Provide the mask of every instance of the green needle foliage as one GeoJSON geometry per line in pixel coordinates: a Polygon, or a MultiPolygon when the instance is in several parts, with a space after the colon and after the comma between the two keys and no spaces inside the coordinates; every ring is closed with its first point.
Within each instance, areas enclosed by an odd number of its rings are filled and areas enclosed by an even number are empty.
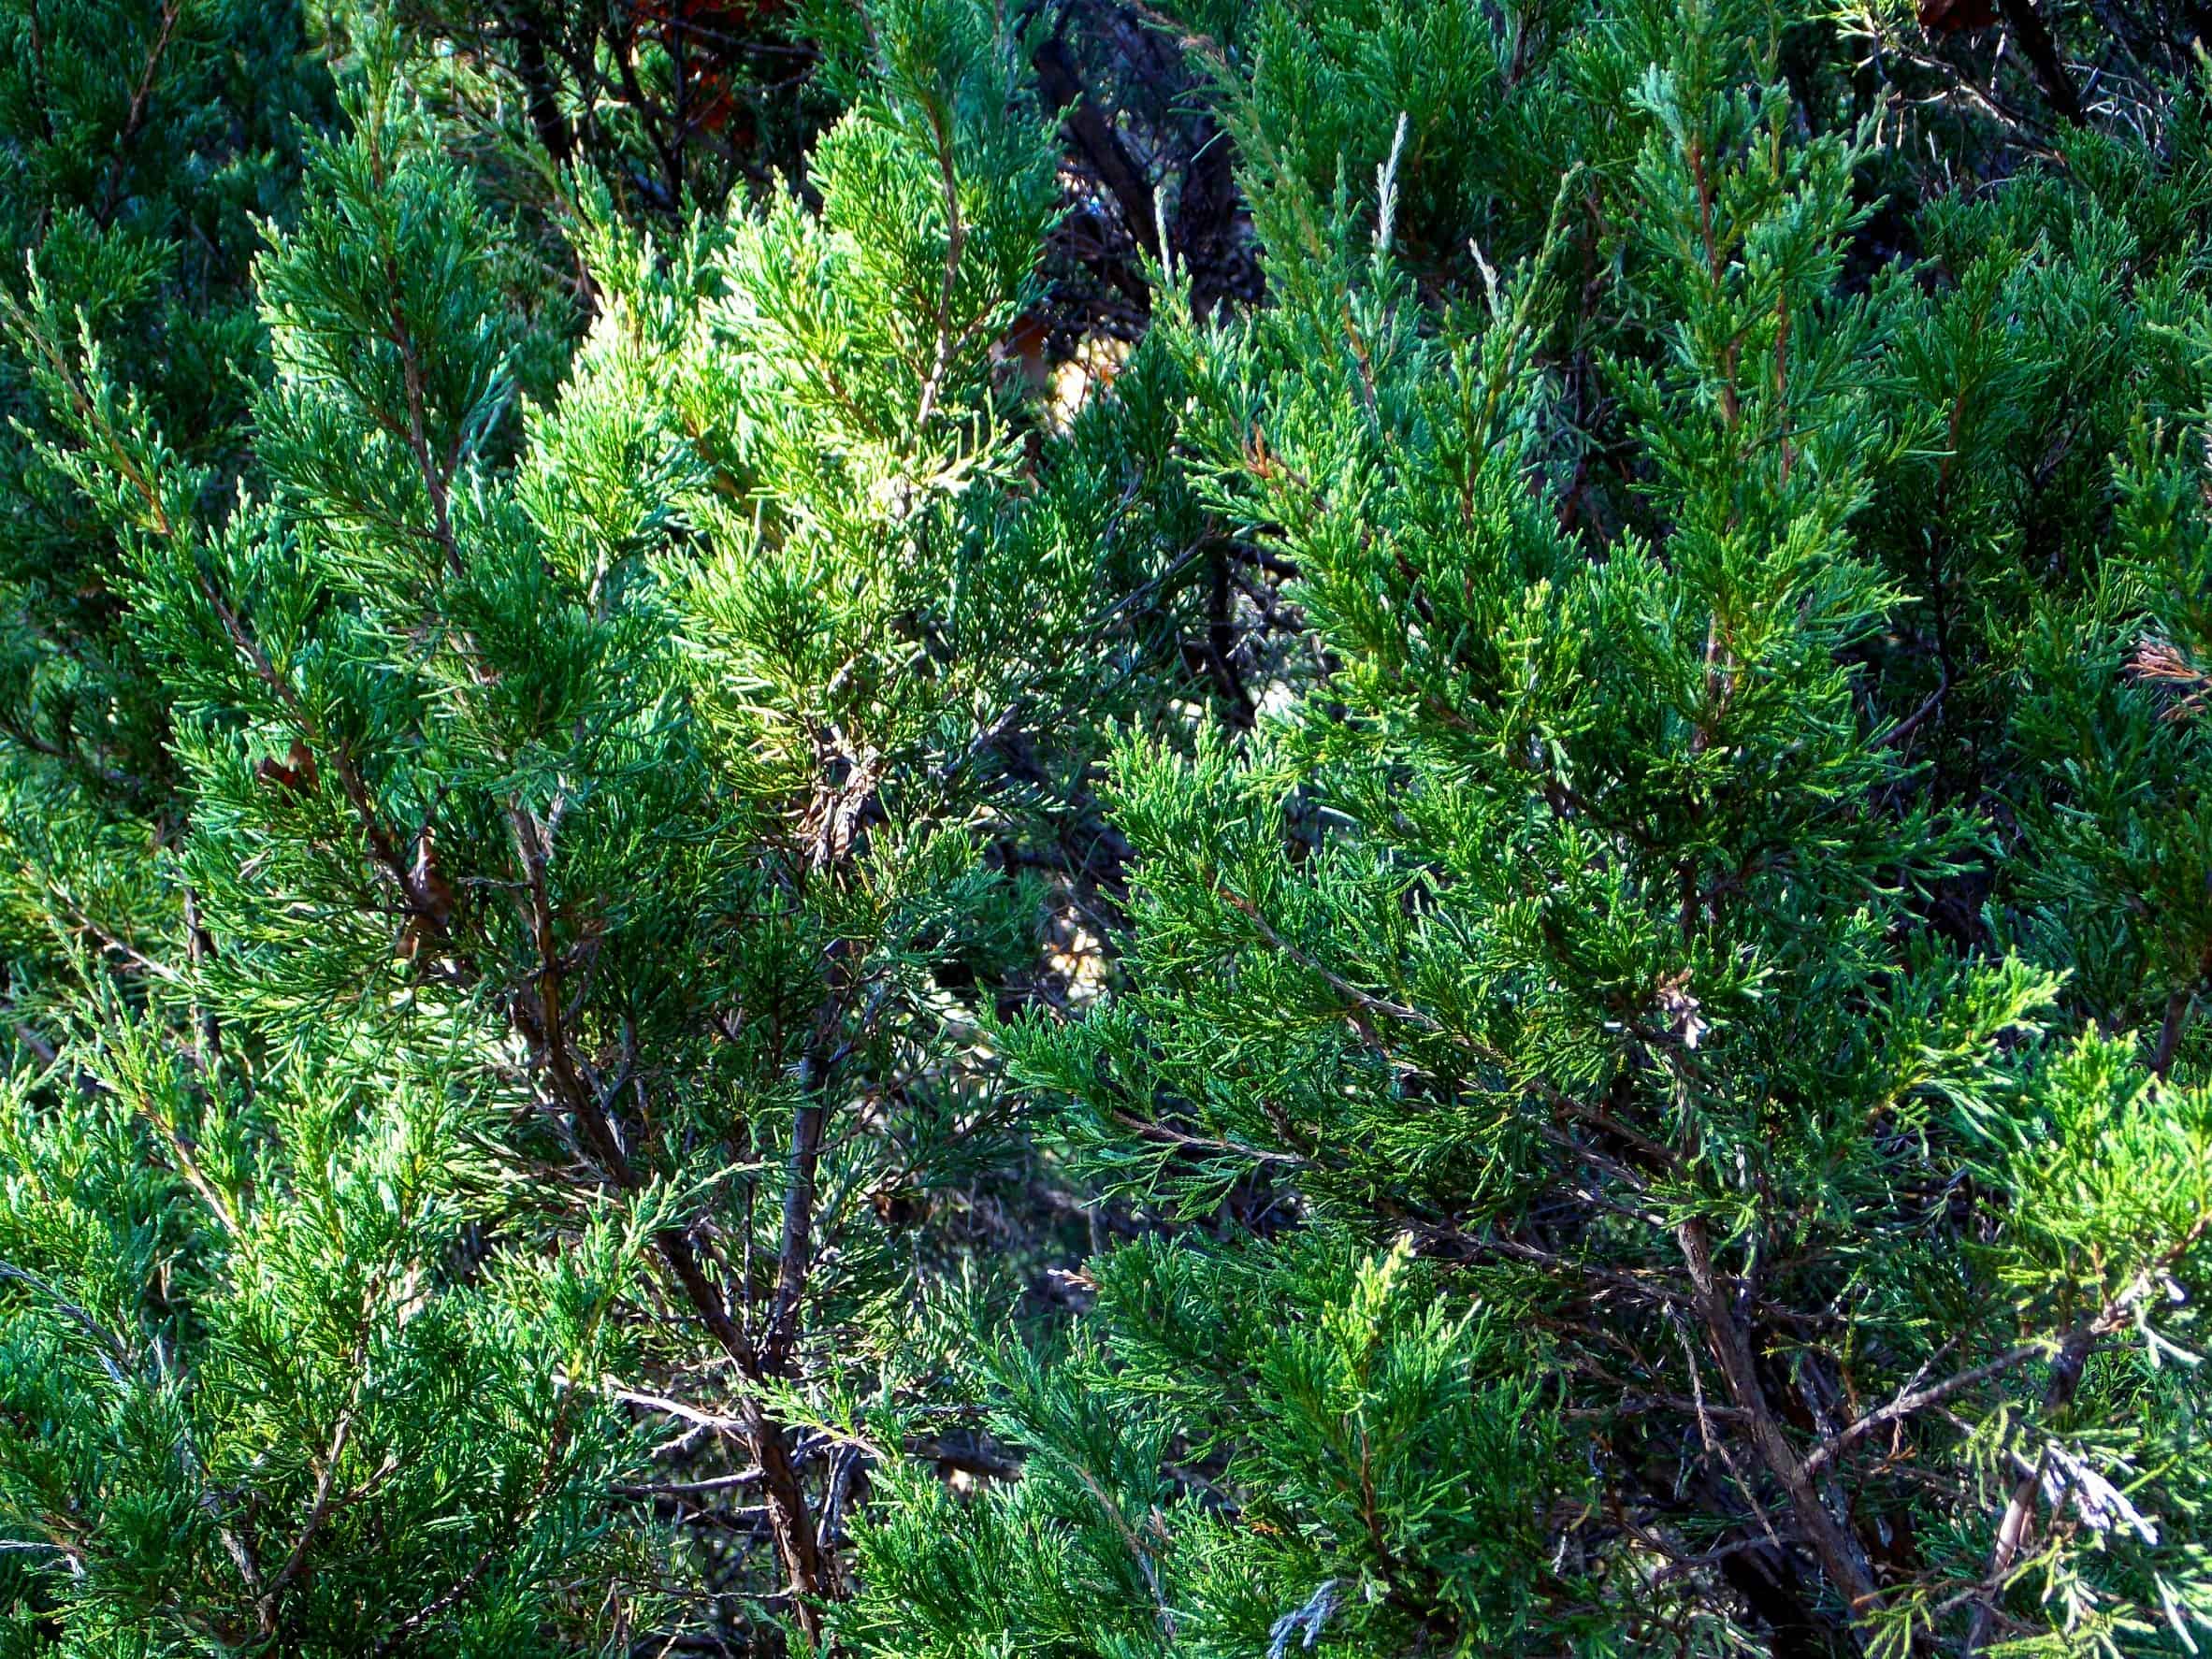
{"type": "Polygon", "coordinates": [[[152,1650],[518,1652],[606,1638],[689,1594],[710,1630],[783,1611],[803,1635],[842,1583],[835,1532],[865,1439],[821,1429],[802,1463],[792,1426],[910,1389],[916,1278],[895,1247],[903,1202],[1002,1139],[1005,1110],[987,1079],[945,1059],[976,1013],[945,988],[1024,950],[1035,887],[984,868],[983,853],[1052,832],[1048,798],[1126,698],[1096,672],[1144,673],[1177,516],[1124,527],[1129,494],[1160,469],[1119,410],[1084,424],[1047,479],[1020,440],[992,350],[1026,301],[1056,205],[1051,161],[1012,38],[973,7],[929,5],[873,16],[846,115],[813,155],[814,208],[787,195],[759,218],[698,222],[665,251],[617,223],[588,181],[577,205],[600,311],[557,397],[524,399],[520,377],[560,321],[521,303],[502,240],[387,56],[372,57],[341,137],[312,141],[295,223],[267,230],[253,282],[273,371],[250,408],[251,467],[231,495],[119,371],[95,316],[40,283],[14,315],[32,385],[57,431],[28,440],[115,540],[133,640],[158,671],[189,813],[139,902],[178,913],[165,933],[52,904],[51,984],[24,980],[20,1013],[46,1023],[8,1099],[18,1164],[9,1227],[11,1533],[66,1569],[26,1576],[22,1626],[89,1653],[134,1630],[152,1650]],[[637,1524],[646,1433],[672,1423],[730,1435],[774,1544],[752,1568],[637,1524]],[[1008,784],[1009,740],[1045,722],[1027,786],[1008,784]]]}
{"type": "Polygon", "coordinates": [[[1719,3],[1629,5],[1453,55],[1463,14],[1409,6],[1369,20],[1261,6],[1213,55],[1229,98],[1276,304],[1228,326],[1171,325],[1211,498],[1287,562],[1331,671],[1240,756],[1212,739],[1131,742],[1116,758],[1112,811],[1138,852],[1125,991],[1084,1022],[1030,1018],[1003,1038],[1089,1180],[1173,1225],[1093,1264],[1098,1303],[1065,1359],[987,1367],[1003,1434],[1031,1450],[1023,1481],[962,1512],[921,1480],[861,1535],[863,1599],[844,1628],[870,1653],[2192,1652],[2211,1613],[2193,1309],[2205,1292],[2212,1107],[2191,1075],[2189,1016],[2205,973],[2196,662],[2203,498],[2202,151],[2187,114],[2152,147],[2086,137],[2065,152],[2078,184],[2024,179],[1994,206],[1929,208],[1917,263],[1855,274],[1876,133],[1786,89],[1783,16],[1719,3]],[[1367,122],[1365,179],[1340,124],[1365,86],[1407,110],[1367,122]],[[1419,41],[1431,77],[1378,67],[1419,41]]]}
{"type": "Polygon", "coordinates": [[[1290,1659],[1296,1654],[2182,1655],[2212,1638],[2212,1498],[2200,1309],[2212,1288],[2212,137],[2184,39],[2127,7],[1809,7],[1759,0],[1285,0],[1151,9],[878,0],[860,6],[270,7],[0,0],[0,216],[30,256],[6,281],[0,615],[0,1652],[30,1655],[837,1654],[858,1659],[1290,1659]],[[1110,100],[1179,52],[1236,167],[1238,212],[1110,100]],[[1119,235],[1142,270],[1141,344],[1058,309],[1119,235]],[[1259,257],[1265,293],[1144,258],[1185,211],[1259,257]]]}
{"type": "Polygon", "coordinates": [[[113,381],[164,425],[210,491],[226,491],[244,461],[244,415],[265,356],[249,284],[257,217],[289,213],[305,132],[326,114],[328,77],[310,54],[299,7],[211,0],[121,0],[98,6],[11,0],[0,16],[0,242],[10,250],[0,296],[16,348],[0,354],[0,723],[10,755],[0,782],[0,939],[21,968],[51,945],[49,919],[61,915],[126,936],[165,925],[148,850],[179,821],[178,766],[167,750],[169,697],[126,616],[116,531],[42,451],[70,418],[41,388],[29,331],[66,335],[80,315],[97,334],[113,381]]]}

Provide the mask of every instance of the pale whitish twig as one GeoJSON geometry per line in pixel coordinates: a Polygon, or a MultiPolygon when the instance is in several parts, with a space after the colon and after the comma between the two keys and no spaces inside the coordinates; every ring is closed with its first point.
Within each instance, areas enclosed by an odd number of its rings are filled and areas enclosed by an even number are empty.
{"type": "Polygon", "coordinates": [[[2047,1343],[2023,1343],[1988,1361],[1933,1384],[1901,1392],[1886,1405],[1857,1419],[1808,1454],[1805,1464],[1808,1473],[1815,1471],[1853,1443],[1873,1430],[1938,1403],[1973,1385],[2002,1374],[2026,1360],[2049,1352],[2047,1343]]]}
{"type": "Polygon", "coordinates": [[[643,1392],[616,1387],[608,1391],[609,1396],[616,1401],[660,1412],[714,1431],[734,1434],[743,1433],[744,1425],[740,1419],[708,1412],[686,1403],[643,1392]]]}
{"type": "Polygon", "coordinates": [[[1393,240],[1398,197],[1396,178],[1409,128],[1409,115],[1401,110],[1397,119],[1388,157],[1377,169],[1378,197],[1378,223],[1375,244],[1377,253],[1386,253],[1393,240]]]}
{"type": "Polygon", "coordinates": [[[1285,1659],[1293,1637],[1303,1637],[1301,1646],[1308,1651],[1315,1648],[1327,1623],[1341,1604],[1337,1579],[1323,1580],[1302,1607],[1281,1615],[1271,1627],[1268,1659],[1285,1659]]]}

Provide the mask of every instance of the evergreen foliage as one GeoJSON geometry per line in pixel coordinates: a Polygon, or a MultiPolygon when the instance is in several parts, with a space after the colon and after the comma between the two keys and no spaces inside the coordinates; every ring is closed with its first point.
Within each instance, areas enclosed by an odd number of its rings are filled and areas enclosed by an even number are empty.
{"type": "Polygon", "coordinates": [[[861,7],[277,6],[0,0],[0,214],[30,257],[6,288],[0,738],[0,1645],[28,1654],[837,1653],[871,1659],[1468,1654],[2181,1654],[2212,1634],[2203,1304],[2212,1288],[2212,847],[2205,772],[2212,698],[2212,149],[2179,22],[2023,1],[1844,13],[1765,0],[1251,0],[1163,14],[875,0],[861,7]],[[1068,318],[1071,224],[1108,224],[1149,263],[1142,299],[1068,318]],[[1202,101],[1172,118],[1098,108],[1172,47],[1202,101]]]}
{"type": "Polygon", "coordinates": [[[17,252],[0,280],[0,302],[18,348],[0,357],[0,718],[11,757],[0,778],[0,900],[8,951],[36,953],[56,914],[127,935],[154,923],[146,841],[161,839],[177,816],[175,763],[167,751],[166,693],[124,616],[114,531],[40,451],[68,418],[36,382],[41,360],[30,336],[73,337],[80,318],[96,336],[114,383],[161,417],[210,489],[224,488],[241,465],[243,412],[263,354],[247,281],[257,216],[288,212],[305,126],[323,117],[328,82],[309,54],[298,8],[171,0],[59,7],[24,0],[0,10],[0,240],[17,252]]]}
{"type": "Polygon", "coordinates": [[[1042,1471],[964,1523],[867,1531],[856,1641],[872,1652],[1282,1652],[1696,1651],[2179,1650],[2207,1614],[2190,1309],[2203,1294],[2207,1118],[2184,1034],[2204,969],[2190,748],[2195,656],[2177,642],[2202,460],[2162,461],[2203,407],[2194,115],[2181,111],[2161,154],[2084,137],[2067,159],[2126,186],[2091,196],[2024,180],[1997,205],[1929,207],[1923,267],[1846,274],[1872,133],[1791,105],[1767,11],[1621,6],[1504,76],[1444,47],[1461,15],[1249,19],[1251,76],[1222,56],[1276,304],[1246,321],[1176,337],[1195,393],[1198,462],[1218,507],[1299,570],[1294,594],[1333,661],[1325,682],[1249,753],[1138,741],[1119,756],[1113,812],[1138,851],[1127,991],[1086,1022],[1029,1019],[1006,1036],[1015,1075],[1068,1103],[1057,1127],[1102,1190],[1193,1220],[1232,1206],[1244,1229],[1133,1242],[1098,1263],[1093,1333],[1067,1362],[997,1380],[1003,1430],[1042,1471]],[[1470,72],[1410,108],[1359,191],[1337,89],[1398,36],[1470,72]],[[1527,255],[1496,274],[1398,236],[1439,216],[1527,255]],[[947,1610],[928,1643],[904,1633],[907,1603],[947,1610]],[[1993,874],[2004,902],[1941,939],[1993,874]],[[1100,1586],[1088,1608],[1040,1594],[1055,1580],[1100,1586]],[[1551,211],[1520,180],[1560,180],[1551,211]]]}

